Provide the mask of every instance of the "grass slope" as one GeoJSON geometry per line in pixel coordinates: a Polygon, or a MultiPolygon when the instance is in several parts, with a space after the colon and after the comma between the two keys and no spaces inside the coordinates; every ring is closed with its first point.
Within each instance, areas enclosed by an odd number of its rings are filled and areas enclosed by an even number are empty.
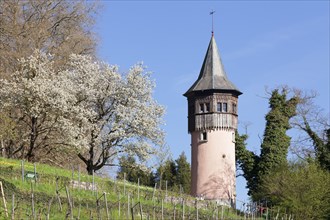
{"type": "Polygon", "coordinates": [[[153,188],[140,186],[120,181],[114,181],[108,178],[94,177],[95,186],[93,191],[93,177],[88,175],[42,164],[38,164],[24,163],[24,182],[22,176],[22,161],[6,159],[0,157],[0,182],[2,182],[6,203],[3,202],[3,198],[0,190],[0,219],[134,219],[226,219],[241,219],[242,217],[237,216],[234,210],[227,207],[217,206],[214,202],[208,201],[199,201],[197,207],[195,199],[187,195],[182,195],[172,192],[166,192],[163,190],[154,190],[153,188]],[[35,166],[38,174],[37,181],[25,178],[28,172],[33,173],[35,166]],[[7,213],[5,207],[5,203],[7,208],[7,213]]]}

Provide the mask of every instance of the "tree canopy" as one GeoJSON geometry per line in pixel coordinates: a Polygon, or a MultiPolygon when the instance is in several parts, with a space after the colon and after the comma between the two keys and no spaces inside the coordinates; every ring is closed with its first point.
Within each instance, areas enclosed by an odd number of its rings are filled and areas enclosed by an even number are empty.
{"type": "Polygon", "coordinates": [[[294,97],[287,99],[287,92],[284,88],[281,93],[277,89],[273,91],[269,100],[269,104],[270,110],[266,116],[266,126],[261,147],[261,152],[260,156],[246,149],[245,139],[247,139],[247,135],[237,136],[236,151],[236,158],[238,166],[241,168],[247,181],[247,185],[249,190],[249,194],[254,200],[261,199],[259,194],[260,190],[258,188],[264,176],[276,168],[285,164],[289,146],[290,146],[290,138],[286,133],[290,127],[289,120],[296,114],[296,107],[299,101],[298,97],[294,97]]]}
{"type": "Polygon", "coordinates": [[[8,77],[15,72],[19,68],[17,60],[23,57],[27,57],[31,55],[35,49],[39,50],[47,54],[49,53],[54,55],[53,59],[57,63],[53,68],[58,68],[69,59],[70,54],[94,54],[96,43],[95,35],[92,30],[97,10],[97,6],[95,2],[90,2],[82,0],[71,1],[63,0],[54,0],[50,1],[46,0],[23,0],[9,0],[11,1],[1,0],[0,5],[0,73],[2,77],[8,77]]]}
{"type": "Polygon", "coordinates": [[[153,145],[161,145],[163,140],[163,132],[160,127],[164,110],[152,97],[154,82],[150,79],[150,75],[141,64],[134,65],[126,75],[120,74],[117,67],[96,60],[88,56],[80,55],[71,55],[66,65],[59,72],[53,67],[52,56],[47,55],[40,51],[36,51],[29,58],[20,60],[20,70],[16,71],[12,80],[2,80],[0,89],[1,105],[1,111],[10,113],[10,119],[16,123],[15,129],[20,132],[19,139],[6,146],[8,152],[15,152],[19,158],[25,158],[30,161],[38,161],[51,152],[67,150],[69,154],[77,154],[86,165],[89,174],[100,169],[104,166],[111,165],[111,158],[120,158],[122,154],[137,155],[142,161],[155,152],[153,145]]]}
{"type": "Polygon", "coordinates": [[[246,146],[247,134],[242,135],[236,134],[236,157],[237,167],[242,170],[242,174],[247,181],[247,186],[250,195],[253,201],[264,202],[275,209],[284,209],[289,213],[300,219],[326,219],[330,217],[329,200],[330,191],[329,182],[329,140],[330,130],[328,122],[326,118],[322,116],[321,111],[315,106],[310,103],[314,96],[304,96],[301,91],[293,90],[293,96],[288,98],[287,87],[281,92],[276,88],[271,94],[269,101],[270,110],[265,117],[266,121],[266,126],[261,145],[261,153],[258,155],[248,150],[246,146]],[[299,134],[292,146],[291,138],[286,133],[291,127],[298,128],[299,134]],[[288,158],[288,152],[290,145],[298,157],[293,160],[288,158]],[[307,145],[312,142],[312,149],[307,145]],[[298,154],[295,152],[304,152],[298,154]]]}
{"type": "MultiPolygon", "coordinates": [[[[59,88],[56,92],[51,84],[47,91],[50,81],[55,81],[51,74],[56,74],[65,68],[71,54],[89,55],[94,56],[97,41],[95,33],[92,31],[98,8],[98,1],[91,1],[79,0],[75,1],[61,0],[50,1],[46,0],[28,0],[24,1],[16,0],[7,1],[0,0],[0,79],[6,79],[6,86],[15,85],[22,91],[16,90],[13,95],[23,95],[25,99],[11,97],[2,89],[2,98],[6,97],[6,103],[11,98],[12,105],[1,109],[2,126],[6,134],[1,136],[1,151],[3,156],[14,158],[28,158],[32,161],[37,161],[55,164],[60,166],[64,165],[62,158],[66,155],[65,161],[79,161],[74,148],[64,147],[73,144],[69,137],[72,132],[77,132],[77,130],[65,130],[63,110],[59,110],[55,117],[53,113],[60,108],[61,102],[58,106],[43,102],[44,106],[38,106],[45,109],[29,109],[29,102],[43,100],[42,93],[48,96],[51,92],[56,97],[48,97],[55,100],[57,95],[62,95],[59,88]],[[40,65],[46,65],[37,67],[36,63],[32,64],[31,55],[34,55],[35,59],[39,59],[40,65]],[[48,56],[46,61],[34,52],[38,51],[48,56]],[[26,83],[27,89],[17,84],[30,79],[30,83],[26,83]],[[38,119],[31,115],[32,111],[38,111],[38,119]],[[21,107],[15,110],[14,106],[20,103],[21,107]],[[49,81],[40,78],[43,77],[49,77],[49,81]],[[33,69],[41,72],[33,74],[33,69]],[[53,69],[46,70],[49,66],[53,69]],[[32,86],[33,82],[37,85],[32,86]],[[21,110],[25,108],[26,112],[21,110]],[[32,70],[27,73],[28,69],[32,70]]],[[[75,147],[80,142],[75,139],[75,147]]]]}
{"type": "Polygon", "coordinates": [[[176,172],[176,176],[175,181],[177,185],[181,185],[183,192],[188,194],[190,193],[191,185],[191,169],[190,165],[187,160],[186,156],[183,151],[179,156],[177,160],[175,160],[175,161],[177,165],[176,172]]]}
{"type": "Polygon", "coordinates": [[[167,182],[167,188],[171,190],[188,194],[190,193],[191,179],[191,168],[183,151],[175,161],[171,158],[167,158],[167,160],[165,160],[163,164],[159,165],[159,166],[155,175],[156,180],[161,188],[164,188],[165,183],[167,182]]]}
{"type": "Polygon", "coordinates": [[[301,161],[300,162],[290,163],[288,165],[284,165],[274,170],[263,179],[261,183],[261,190],[265,199],[273,204],[273,209],[283,209],[292,215],[297,219],[329,219],[330,215],[330,173],[325,170],[320,168],[318,163],[311,161],[308,163],[301,161]]]}
{"type": "Polygon", "coordinates": [[[150,168],[142,167],[137,164],[136,160],[134,157],[130,156],[125,156],[120,158],[119,163],[119,169],[117,173],[117,179],[125,180],[131,182],[135,183],[139,183],[141,185],[153,187],[155,183],[155,179],[154,174],[150,168]]]}

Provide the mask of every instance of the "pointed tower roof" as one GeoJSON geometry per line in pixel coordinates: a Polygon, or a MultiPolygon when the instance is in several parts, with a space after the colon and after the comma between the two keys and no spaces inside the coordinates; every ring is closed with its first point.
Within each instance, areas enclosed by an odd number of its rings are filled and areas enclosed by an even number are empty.
{"type": "Polygon", "coordinates": [[[216,42],[213,33],[204,59],[204,61],[198,78],[195,82],[190,88],[183,96],[189,96],[190,93],[201,91],[212,90],[217,90],[220,92],[230,92],[234,93],[238,95],[242,94],[236,87],[233,83],[229,81],[223,66],[216,42]]]}

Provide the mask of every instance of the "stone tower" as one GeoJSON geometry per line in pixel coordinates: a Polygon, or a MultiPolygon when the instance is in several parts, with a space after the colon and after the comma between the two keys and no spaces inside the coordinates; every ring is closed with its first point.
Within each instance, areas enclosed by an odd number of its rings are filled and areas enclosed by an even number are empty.
{"type": "Polygon", "coordinates": [[[237,127],[238,115],[237,116],[238,96],[242,94],[228,78],[225,72],[215,40],[213,32],[204,60],[198,79],[195,82],[184,95],[188,100],[188,130],[191,135],[191,161],[192,165],[191,174],[191,195],[197,197],[203,197],[204,199],[215,200],[224,205],[234,206],[236,194],[235,153],[235,131],[237,127]]]}

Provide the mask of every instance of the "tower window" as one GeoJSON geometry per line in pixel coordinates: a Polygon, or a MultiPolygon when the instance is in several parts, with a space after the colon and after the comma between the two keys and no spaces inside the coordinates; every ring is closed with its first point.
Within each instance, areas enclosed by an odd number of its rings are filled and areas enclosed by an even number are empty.
{"type": "Polygon", "coordinates": [[[228,107],[227,103],[223,102],[225,103],[219,102],[217,104],[217,112],[228,112],[228,107]]]}
{"type": "Polygon", "coordinates": [[[204,104],[202,102],[200,105],[200,111],[198,112],[203,113],[204,113],[204,104]]]}
{"type": "Polygon", "coordinates": [[[200,135],[200,141],[207,141],[207,132],[201,132],[200,135]]]}
{"type": "Polygon", "coordinates": [[[233,113],[237,113],[237,106],[234,102],[232,105],[232,111],[233,113]]]}
{"type": "Polygon", "coordinates": [[[210,103],[205,103],[205,112],[210,112],[210,103]]]}
{"type": "Polygon", "coordinates": [[[218,102],[217,105],[217,112],[222,112],[222,103],[218,102]]]}
{"type": "Polygon", "coordinates": [[[228,108],[227,103],[222,103],[222,109],[223,111],[221,112],[228,112],[228,108]]]}
{"type": "Polygon", "coordinates": [[[200,103],[199,106],[199,113],[211,112],[210,111],[210,103],[200,103]]]}

